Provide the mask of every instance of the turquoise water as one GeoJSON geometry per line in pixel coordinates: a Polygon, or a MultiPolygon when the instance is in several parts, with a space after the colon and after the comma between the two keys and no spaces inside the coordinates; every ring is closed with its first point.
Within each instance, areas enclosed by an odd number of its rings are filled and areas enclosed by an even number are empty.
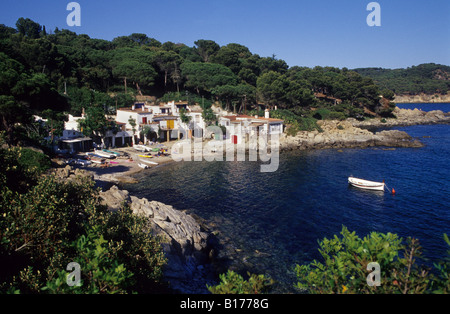
{"type": "MultiPolygon", "coordinates": [[[[442,233],[450,234],[450,167],[450,125],[422,125],[396,128],[405,131],[425,144],[424,148],[398,148],[394,150],[386,150],[382,148],[327,150],[281,153],[279,170],[274,173],[261,173],[258,162],[197,162],[175,163],[140,174],[140,183],[124,187],[134,195],[163,202],[181,210],[188,210],[205,219],[218,232],[218,237],[224,247],[221,255],[226,265],[243,273],[247,271],[268,274],[277,281],[276,292],[296,292],[292,287],[296,279],[292,268],[298,263],[306,263],[319,258],[317,241],[338,234],[344,225],[362,237],[372,231],[397,233],[400,237],[415,237],[419,239],[430,262],[441,259],[447,250],[442,233]],[[348,186],[347,179],[350,175],[377,181],[385,180],[389,189],[396,188],[396,196],[389,193],[363,191],[348,186]]],[[[439,109],[450,112],[450,105],[434,104],[428,106],[426,110],[439,109]]]]}

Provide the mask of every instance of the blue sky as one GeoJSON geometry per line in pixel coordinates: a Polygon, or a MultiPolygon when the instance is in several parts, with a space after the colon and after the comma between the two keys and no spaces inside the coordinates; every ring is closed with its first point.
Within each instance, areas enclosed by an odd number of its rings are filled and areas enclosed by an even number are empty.
{"type": "Polygon", "coordinates": [[[275,54],[277,58],[285,60],[290,66],[330,66],[354,68],[366,67],[402,68],[429,62],[450,65],[450,0],[419,1],[415,0],[377,0],[381,7],[381,27],[369,27],[365,21],[370,12],[365,9],[371,0],[237,0],[103,0],[77,0],[81,7],[81,27],[69,27],[66,23],[67,14],[66,7],[70,0],[1,0],[0,23],[14,27],[18,17],[29,18],[45,26],[48,32],[57,28],[70,30],[80,34],[87,34],[91,37],[111,40],[116,37],[133,33],[144,33],[162,42],[170,41],[193,46],[197,39],[211,39],[222,45],[238,43],[248,47],[250,51],[264,57],[275,54]]]}

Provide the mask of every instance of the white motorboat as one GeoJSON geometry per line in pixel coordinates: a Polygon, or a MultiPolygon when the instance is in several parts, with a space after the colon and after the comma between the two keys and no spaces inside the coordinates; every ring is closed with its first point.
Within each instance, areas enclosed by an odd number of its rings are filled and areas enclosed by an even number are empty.
{"type": "Polygon", "coordinates": [[[382,182],[376,182],[352,177],[348,177],[348,183],[357,188],[363,189],[380,191],[384,191],[385,185],[384,181],[382,182]]]}

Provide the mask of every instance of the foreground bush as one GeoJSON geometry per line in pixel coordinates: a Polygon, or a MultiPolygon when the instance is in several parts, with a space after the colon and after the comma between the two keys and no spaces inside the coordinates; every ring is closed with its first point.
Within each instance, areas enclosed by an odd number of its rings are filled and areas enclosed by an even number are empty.
{"type": "Polygon", "coordinates": [[[94,183],[91,179],[84,177],[60,183],[54,176],[40,176],[38,171],[32,171],[18,161],[10,149],[0,148],[0,163],[5,171],[0,173],[0,258],[2,266],[0,270],[0,292],[7,293],[106,293],[155,292],[164,287],[162,283],[162,268],[167,263],[159,240],[151,235],[147,218],[135,216],[126,205],[116,212],[111,212],[101,204],[98,191],[94,189],[94,183]],[[71,287],[67,283],[67,264],[77,262],[81,267],[81,287],[71,287]],[[17,186],[10,175],[16,174],[22,178],[31,178],[30,183],[17,186]]]}
{"type": "Polygon", "coordinates": [[[269,291],[273,283],[273,280],[262,275],[249,274],[249,279],[245,281],[242,276],[232,271],[228,271],[227,273],[219,276],[221,281],[218,285],[214,286],[209,286],[207,287],[210,292],[214,294],[258,294],[270,292],[269,291]]]}
{"type": "MultiPolygon", "coordinates": [[[[408,238],[405,245],[397,235],[389,233],[385,234],[373,232],[362,239],[353,232],[349,232],[347,228],[343,227],[340,239],[337,235],[330,239],[324,238],[319,244],[319,249],[323,262],[315,260],[307,265],[296,265],[296,271],[298,280],[297,288],[315,294],[339,294],[343,293],[352,294],[371,294],[375,293],[394,294],[449,293],[449,260],[437,265],[437,275],[431,273],[431,269],[417,263],[422,254],[422,249],[417,239],[408,238]],[[373,262],[379,263],[379,285],[369,285],[368,280],[373,274],[374,269],[367,266],[373,262]]],[[[447,242],[450,246],[449,239],[445,236],[447,242]]]]}

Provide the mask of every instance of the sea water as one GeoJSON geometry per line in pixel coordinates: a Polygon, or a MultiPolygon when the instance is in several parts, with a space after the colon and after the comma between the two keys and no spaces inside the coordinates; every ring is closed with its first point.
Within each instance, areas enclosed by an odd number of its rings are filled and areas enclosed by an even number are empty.
{"type": "MultiPolygon", "coordinates": [[[[373,231],[385,233],[395,233],[404,239],[411,237],[419,239],[429,264],[444,259],[448,247],[442,238],[444,233],[450,234],[450,124],[399,127],[394,128],[404,131],[426,144],[421,148],[404,148],[388,149],[380,147],[363,149],[322,150],[281,152],[278,172],[261,174],[258,162],[191,162],[175,163],[141,173],[138,184],[125,186],[132,194],[172,205],[179,210],[188,210],[206,220],[218,233],[217,237],[223,245],[221,256],[227,266],[243,274],[247,272],[269,275],[276,281],[275,292],[284,293],[295,292],[294,286],[296,278],[293,270],[296,264],[304,264],[320,258],[317,241],[340,233],[343,226],[363,237],[373,231]],[[349,175],[375,181],[385,181],[389,190],[395,189],[395,196],[388,192],[365,191],[350,187],[347,181],[349,175]]],[[[430,104],[426,105],[398,105],[402,108],[450,111],[450,104],[430,104]]]]}

